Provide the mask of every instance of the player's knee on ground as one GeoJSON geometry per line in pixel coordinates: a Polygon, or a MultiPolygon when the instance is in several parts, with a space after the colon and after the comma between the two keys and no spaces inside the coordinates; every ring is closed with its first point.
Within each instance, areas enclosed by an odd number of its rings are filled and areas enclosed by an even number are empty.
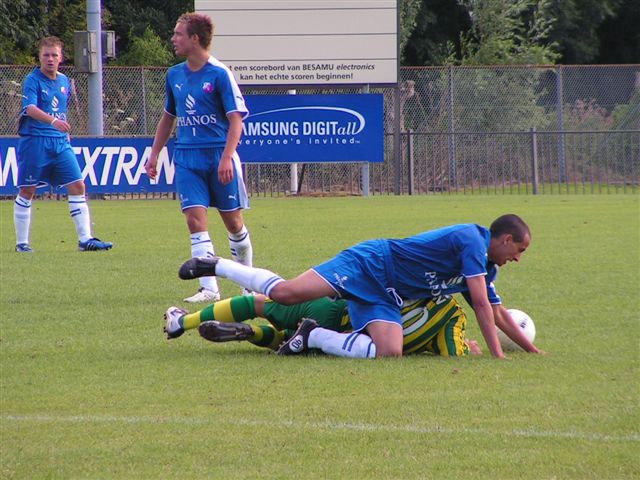
{"type": "Polygon", "coordinates": [[[379,345],[381,346],[376,345],[376,358],[385,357],[402,357],[402,345],[398,348],[394,346],[386,345],[379,345]]]}

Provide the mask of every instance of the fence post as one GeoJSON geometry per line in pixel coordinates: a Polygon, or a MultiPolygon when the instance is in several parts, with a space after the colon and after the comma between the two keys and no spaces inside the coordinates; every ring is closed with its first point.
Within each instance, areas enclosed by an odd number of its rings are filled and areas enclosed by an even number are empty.
{"type": "Polygon", "coordinates": [[[448,147],[449,169],[449,182],[450,186],[454,186],[457,175],[456,168],[456,148],[455,129],[454,106],[454,89],[453,70],[453,66],[448,66],[448,99],[447,104],[448,110],[449,148],[448,147]]]}
{"type": "MultiPolygon", "coordinates": [[[[364,162],[361,166],[361,180],[362,196],[370,196],[370,166],[368,162],[364,162]]],[[[368,84],[362,86],[361,93],[366,94],[370,93],[370,87],[368,84]]]]}
{"type": "Polygon", "coordinates": [[[564,183],[566,179],[565,145],[564,124],[563,99],[564,96],[563,91],[563,72],[561,64],[556,70],[556,101],[557,115],[558,129],[560,133],[558,143],[559,183],[564,183]]]}
{"type": "MultiPolygon", "coordinates": [[[[290,166],[290,195],[296,195],[299,193],[298,184],[298,164],[293,162],[290,166]]],[[[288,95],[296,95],[297,93],[295,89],[286,90],[288,95]]]]}
{"type": "Polygon", "coordinates": [[[414,192],[414,150],[413,146],[414,138],[412,129],[408,129],[407,132],[408,140],[407,144],[408,164],[408,194],[413,196],[414,192]]]}
{"type": "Polygon", "coordinates": [[[394,137],[394,157],[395,161],[394,168],[394,195],[400,195],[401,191],[401,179],[400,177],[401,173],[402,151],[402,136],[401,105],[401,100],[400,83],[398,83],[394,90],[394,128],[395,132],[394,137]]]}
{"type": "Polygon", "coordinates": [[[88,30],[95,32],[96,36],[97,68],[96,73],[88,73],[88,105],[89,117],[88,134],[96,136],[104,135],[103,91],[102,45],[101,38],[101,2],[98,0],[87,0],[87,10],[86,17],[88,30]]]}
{"type": "Polygon", "coordinates": [[[531,130],[531,160],[532,176],[533,194],[536,195],[538,194],[538,185],[539,181],[538,176],[538,164],[537,141],[537,134],[536,129],[534,126],[531,130]]]}
{"type": "Polygon", "coordinates": [[[143,65],[141,68],[142,96],[142,101],[143,123],[143,131],[146,136],[148,134],[147,111],[146,91],[145,72],[145,68],[143,65]]]}

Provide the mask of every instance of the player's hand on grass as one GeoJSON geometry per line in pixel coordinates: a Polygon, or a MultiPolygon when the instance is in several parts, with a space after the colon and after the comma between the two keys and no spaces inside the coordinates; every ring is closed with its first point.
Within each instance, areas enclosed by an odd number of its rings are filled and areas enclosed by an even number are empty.
{"type": "Polygon", "coordinates": [[[469,350],[471,355],[482,355],[482,351],[477,341],[473,340],[468,340],[467,343],[469,350]]]}

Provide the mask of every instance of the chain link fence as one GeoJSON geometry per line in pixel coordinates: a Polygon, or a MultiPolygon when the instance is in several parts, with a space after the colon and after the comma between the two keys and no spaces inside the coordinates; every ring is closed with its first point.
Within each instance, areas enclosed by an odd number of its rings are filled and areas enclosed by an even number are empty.
{"type": "MultiPolygon", "coordinates": [[[[385,101],[385,163],[367,165],[346,163],[290,165],[272,164],[249,164],[245,166],[248,191],[253,196],[287,195],[293,192],[309,195],[415,194],[436,192],[463,193],[593,193],[638,192],[640,180],[640,65],[601,66],[406,67],[401,69],[398,88],[371,88],[371,93],[383,93],[385,101]]],[[[163,110],[165,68],[143,67],[107,67],[103,69],[104,132],[106,136],[152,136],[163,110]]],[[[32,67],[3,65],[0,71],[0,135],[15,135],[21,100],[21,82],[32,67]]],[[[75,93],[68,111],[75,135],[88,135],[88,74],[75,73],[71,66],[61,69],[74,80],[75,93]]],[[[328,89],[298,89],[296,93],[357,93],[364,90],[352,87],[328,89]]],[[[245,94],[284,94],[282,89],[243,89],[245,94]]]]}

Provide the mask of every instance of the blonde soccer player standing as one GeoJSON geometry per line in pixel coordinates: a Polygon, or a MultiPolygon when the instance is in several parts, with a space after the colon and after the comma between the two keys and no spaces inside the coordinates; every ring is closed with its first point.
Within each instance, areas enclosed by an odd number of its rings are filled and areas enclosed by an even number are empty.
{"type": "MultiPolygon", "coordinates": [[[[252,266],[252,245],[241,211],[248,207],[248,199],[242,175],[240,160],[236,150],[242,131],[243,119],[249,114],[242,95],[230,69],[209,54],[214,28],[210,18],[203,14],[185,13],[178,20],[171,40],[177,55],[186,57],[186,61],[170,68],[166,75],[166,96],[164,112],[158,124],[151,152],[145,168],[150,178],[156,178],[158,156],[176,126],[174,157],[176,188],[190,234],[192,256],[214,257],[214,246],[208,231],[208,206],[217,209],[228,233],[229,245],[234,260],[248,266],[252,266]]],[[[200,288],[193,296],[183,299],[189,303],[217,301],[221,297],[215,276],[200,278],[200,288]]]]}
{"type": "Polygon", "coordinates": [[[32,216],[32,202],[37,189],[49,185],[66,189],[68,196],[69,212],[75,226],[78,239],[78,247],[80,251],[99,251],[112,249],[113,244],[93,237],[91,230],[91,218],[85,194],[86,190],[78,161],[69,140],[71,129],[67,116],[67,105],[71,92],[71,85],[67,76],[57,70],[63,59],[63,43],[59,38],[52,36],[43,38],[39,43],[38,50],[40,66],[34,69],[24,80],[22,94],[22,110],[19,122],[18,163],[18,183],[19,191],[14,204],[14,220],[16,235],[16,251],[23,253],[33,252],[30,242],[30,231],[32,216]]]}

